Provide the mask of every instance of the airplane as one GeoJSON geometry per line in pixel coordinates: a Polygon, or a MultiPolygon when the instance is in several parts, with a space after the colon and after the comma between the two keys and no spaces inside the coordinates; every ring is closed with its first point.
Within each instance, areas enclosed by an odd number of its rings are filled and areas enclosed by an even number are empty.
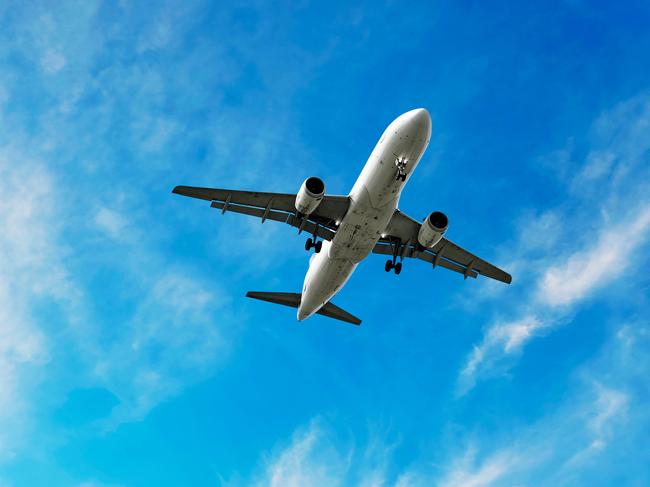
{"type": "Polygon", "coordinates": [[[247,297],[296,308],[299,322],[317,313],[356,325],[361,323],[360,319],[333,304],[331,300],[344,286],[361,261],[371,253],[382,254],[390,257],[385,264],[385,271],[400,275],[403,258],[415,258],[430,263],[433,268],[440,267],[462,274],[464,278],[476,278],[478,274],[509,284],[513,281],[511,275],[462,248],[445,237],[448,226],[448,217],[440,211],[433,211],[420,223],[398,209],[400,195],[427,148],[431,135],[431,119],[427,109],[419,108],[403,113],[387,127],[371,154],[349,195],[326,195],[324,180],[313,176],[303,182],[297,194],[258,192],[184,186],[175,186],[173,193],[210,201],[213,208],[260,218],[262,223],[268,220],[283,222],[311,235],[305,242],[305,250],[313,250],[301,293],[265,292],[247,292],[247,297]]]}

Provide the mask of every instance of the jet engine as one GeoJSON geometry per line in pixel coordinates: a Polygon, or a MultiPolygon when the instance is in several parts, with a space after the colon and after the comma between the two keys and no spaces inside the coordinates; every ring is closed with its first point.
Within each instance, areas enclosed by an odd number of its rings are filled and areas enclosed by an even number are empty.
{"type": "Polygon", "coordinates": [[[448,227],[448,217],[443,213],[438,211],[434,211],[427,217],[421,226],[418,235],[418,241],[423,247],[432,248],[441,240],[448,227]]]}
{"type": "Polygon", "coordinates": [[[307,215],[311,214],[319,205],[325,193],[325,184],[319,177],[308,177],[303,183],[296,197],[295,204],[295,208],[300,214],[307,215]]]}

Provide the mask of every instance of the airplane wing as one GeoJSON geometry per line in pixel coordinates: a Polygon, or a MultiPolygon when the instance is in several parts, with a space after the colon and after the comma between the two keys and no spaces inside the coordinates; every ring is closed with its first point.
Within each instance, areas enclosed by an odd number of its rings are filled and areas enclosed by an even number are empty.
{"type": "Polygon", "coordinates": [[[465,279],[469,277],[475,278],[480,274],[505,283],[511,283],[512,279],[511,275],[471,253],[444,237],[441,241],[431,249],[424,249],[419,245],[417,237],[421,223],[398,210],[396,210],[387,228],[385,237],[381,238],[373,250],[374,253],[402,257],[418,258],[432,264],[433,267],[440,266],[464,275],[465,279]]]}
{"type": "Polygon", "coordinates": [[[176,186],[172,192],[181,195],[210,201],[213,208],[221,209],[222,213],[230,211],[260,218],[263,224],[267,219],[286,223],[310,234],[314,234],[326,240],[332,240],[340,222],[347,211],[349,204],[348,196],[325,195],[319,205],[314,212],[304,218],[296,216],[295,202],[297,194],[242,191],[237,190],[183,186],[176,186]]]}

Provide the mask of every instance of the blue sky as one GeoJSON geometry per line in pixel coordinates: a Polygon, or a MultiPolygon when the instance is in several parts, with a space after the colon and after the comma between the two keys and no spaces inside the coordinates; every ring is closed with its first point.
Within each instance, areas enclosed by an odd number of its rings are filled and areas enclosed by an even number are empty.
{"type": "Polygon", "coordinates": [[[205,2],[9,2],[0,3],[0,371],[0,486],[356,486],[375,487],[555,485],[650,485],[650,278],[648,274],[650,238],[650,12],[647,2],[435,2],[297,3],[239,2],[237,6],[205,2]],[[309,263],[302,238],[289,228],[218,213],[205,204],[169,194],[176,184],[294,192],[308,175],[321,175],[331,193],[346,194],[386,125],[401,112],[426,106],[434,120],[431,143],[399,206],[417,219],[437,209],[450,216],[449,238],[513,273],[513,285],[470,279],[409,261],[399,277],[383,272],[383,258],[370,256],[334,302],[365,320],[359,329],[317,316],[299,325],[292,310],[244,299],[246,290],[297,291],[309,263]]]}

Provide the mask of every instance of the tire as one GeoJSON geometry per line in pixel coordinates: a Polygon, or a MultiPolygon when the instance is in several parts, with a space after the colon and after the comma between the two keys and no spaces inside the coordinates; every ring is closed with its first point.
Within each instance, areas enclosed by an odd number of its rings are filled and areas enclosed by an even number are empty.
{"type": "Polygon", "coordinates": [[[322,241],[318,241],[315,245],[314,243],[315,251],[316,253],[320,253],[320,252],[322,248],[322,241]]]}
{"type": "Polygon", "coordinates": [[[308,251],[314,246],[313,241],[311,238],[308,238],[305,243],[305,250],[308,251]]]}
{"type": "Polygon", "coordinates": [[[399,262],[395,264],[394,269],[396,275],[399,275],[401,272],[402,268],[402,264],[403,263],[399,262]]]}
{"type": "Polygon", "coordinates": [[[393,266],[392,262],[391,260],[387,260],[385,266],[385,270],[386,272],[390,272],[392,270],[393,266]]]}

